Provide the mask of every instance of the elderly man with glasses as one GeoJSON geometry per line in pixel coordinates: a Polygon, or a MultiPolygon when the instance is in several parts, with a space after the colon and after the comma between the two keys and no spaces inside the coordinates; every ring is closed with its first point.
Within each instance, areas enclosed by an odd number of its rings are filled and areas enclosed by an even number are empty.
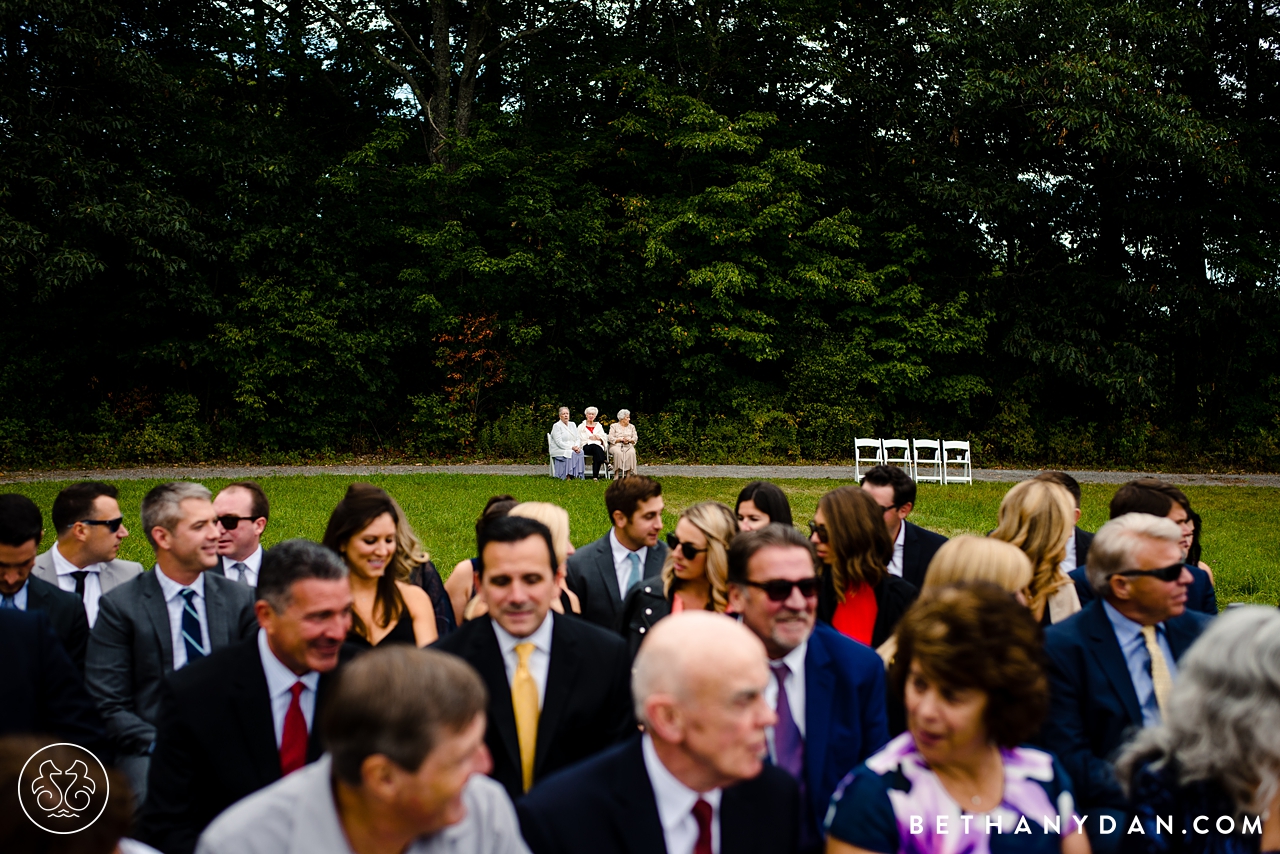
{"type": "Polygon", "coordinates": [[[1129,513],[1111,520],[1099,530],[1090,549],[1087,574],[1097,598],[1078,613],[1046,630],[1045,643],[1051,691],[1051,710],[1039,741],[1059,757],[1075,785],[1076,811],[1091,816],[1088,826],[1095,853],[1117,850],[1124,828],[1107,829],[1111,822],[1123,823],[1127,802],[1114,773],[1111,759],[1134,729],[1159,724],[1177,671],[1177,663],[1212,618],[1187,608],[1187,589],[1193,578],[1184,563],[1179,526],[1169,519],[1143,513],[1129,513]]]}

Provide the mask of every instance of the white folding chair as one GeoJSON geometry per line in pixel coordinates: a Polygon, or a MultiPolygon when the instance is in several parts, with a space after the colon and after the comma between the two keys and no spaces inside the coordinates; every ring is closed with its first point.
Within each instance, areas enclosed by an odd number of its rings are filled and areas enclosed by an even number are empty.
{"type": "Polygon", "coordinates": [[[969,441],[943,441],[943,475],[945,484],[958,483],[965,483],[972,484],[971,450],[969,441]],[[956,466],[960,467],[961,474],[952,474],[951,469],[956,466]]]}
{"type": "Polygon", "coordinates": [[[555,477],[554,461],[554,457],[552,454],[552,435],[548,432],[546,435],[549,458],[549,472],[552,477],[555,477]]]}
{"type": "Polygon", "coordinates": [[[943,483],[943,470],[941,444],[940,440],[928,439],[914,439],[913,444],[912,464],[914,471],[914,479],[918,482],[924,482],[943,483]]]}
{"type": "Polygon", "coordinates": [[[860,469],[862,463],[869,463],[873,466],[881,464],[883,459],[883,450],[879,439],[871,438],[855,438],[855,479],[860,480],[862,476],[860,469]],[[871,449],[871,455],[866,457],[863,453],[863,449],[871,449]]]}
{"type": "Polygon", "coordinates": [[[908,475],[914,478],[914,474],[909,441],[905,439],[882,439],[883,454],[882,461],[884,465],[902,465],[906,470],[908,475]]]}

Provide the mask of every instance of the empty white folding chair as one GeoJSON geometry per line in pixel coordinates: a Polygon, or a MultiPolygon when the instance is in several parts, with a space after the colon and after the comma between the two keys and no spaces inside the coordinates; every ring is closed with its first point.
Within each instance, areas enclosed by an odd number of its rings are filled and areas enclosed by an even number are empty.
{"type": "Polygon", "coordinates": [[[914,479],[918,482],[924,482],[943,483],[943,469],[941,444],[940,440],[928,439],[914,439],[913,444],[912,464],[914,471],[914,479]]]}
{"type": "Polygon", "coordinates": [[[549,432],[546,436],[549,456],[549,467],[551,476],[555,478],[554,457],[552,454],[553,445],[552,444],[552,436],[549,432]]]}
{"type": "Polygon", "coordinates": [[[965,483],[972,484],[971,454],[969,441],[943,441],[943,468],[944,484],[965,483]],[[954,467],[959,467],[960,473],[956,474],[952,471],[954,467]]]}
{"type": "Polygon", "coordinates": [[[862,463],[869,463],[873,466],[881,464],[883,457],[883,452],[880,440],[872,438],[855,438],[855,479],[860,480],[862,476],[861,467],[862,463]],[[864,450],[869,451],[869,455],[864,455],[864,450]]]}
{"type": "Polygon", "coordinates": [[[883,451],[883,463],[887,465],[902,465],[906,470],[908,475],[914,477],[910,446],[910,442],[905,439],[883,439],[882,443],[883,451]]]}

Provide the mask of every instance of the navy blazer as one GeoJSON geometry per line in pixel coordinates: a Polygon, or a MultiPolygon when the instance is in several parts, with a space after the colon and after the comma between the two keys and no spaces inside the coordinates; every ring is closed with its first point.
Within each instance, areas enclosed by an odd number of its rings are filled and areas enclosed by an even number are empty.
{"type": "Polygon", "coordinates": [[[48,614],[56,634],[79,671],[83,673],[89,633],[89,627],[83,602],[79,597],[32,575],[27,580],[27,611],[42,610],[48,614]]]}
{"type": "MultiPolygon", "coordinates": [[[[580,617],[612,632],[619,631],[624,596],[620,594],[608,533],[602,537],[584,546],[568,558],[566,584],[579,598],[581,609],[580,617]]],[[[645,563],[642,569],[642,579],[650,579],[659,576],[669,548],[660,541],[654,546],[648,548],[645,563]]]]}
{"type": "MultiPolygon", "coordinates": [[[[546,779],[516,804],[523,837],[534,854],[666,854],[665,840],[652,787],[643,758],[641,736],[635,735],[629,740],[546,779]]],[[[758,776],[723,789],[720,813],[720,854],[795,854],[798,836],[798,786],[788,773],[767,764],[758,776]]]]}
{"type": "Polygon", "coordinates": [[[929,564],[938,550],[948,541],[946,537],[904,520],[905,529],[903,551],[903,573],[902,578],[918,589],[922,588],[929,564]]]}
{"type": "MultiPolygon", "coordinates": [[[[1143,723],[1140,705],[1115,633],[1100,600],[1094,600],[1076,614],[1046,630],[1045,645],[1051,693],[1050,712],[1037,742],[1056,754],[1074,783],[1076,803],[1081,812],[1097,808],[1125,809],[1126,801],[1111,765],[1115,753],[1143,723]]],[[[1164,624],[1169,647],[1177,662],[1213,618],[1196,611],[1188,610],[1164,624]]]]}
{"type": "MultiPolygon", "coordinates": [[[[1203,614],[1216,615],[1219,611],[1217,606],[1215,589],[1206,572],[1198,567],[1186,565],[1193,577],[1192,583],[1188,586],[1186,606],[1188,610],[1196,611],[1203,614]]],[[[1082,564],[1068,574],[1074,582],[1082,606],[1094,600],[1096,595],[1088,580],[1086,567],[1082,564]]]]}
{"type": "MultiPolygon", "coordinates": [[[[0,609],[0,650],[4,650],[5,662],[3,702],[0,702],[0,735],[47,733],[97,752],[106,748],[104,724],[84,686],[82,677],[54,632],[49,615],[41,610],[0,609]]],[[[110,761],[110,755],[102,752],[105,761],[110,761]]]]}
{"type": "Polygon", "coordinates": [[[815,833],[821,828],[832,795],[841,780],[888,741],[885,668],[882,659],[873,650],[846,637],[825,623],[817,622],[809,638],[805,659],[805,777],[809,803],[805,805],[815,833]]]}
{"type": "Polygon", "coordinates": [[[1077,567],[1082,567],[1086,565],[1088,553],[1095,535],[1076,526],[1074,530],[1075,556],[1077,567]]]}

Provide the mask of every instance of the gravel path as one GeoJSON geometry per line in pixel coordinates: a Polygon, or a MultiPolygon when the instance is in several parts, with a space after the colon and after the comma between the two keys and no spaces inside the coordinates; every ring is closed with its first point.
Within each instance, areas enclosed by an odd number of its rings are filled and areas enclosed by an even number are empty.
{"type": "MultiPolygon", "coordinates": [[[[256,478],[278,476],[405,474],[426,473],[546,476],[549,468],[544,465],[501,465],[464,464],[460,465],[357,465],[156,467],[119,469],[79,469],[21,472],[0,472],[0,484],[6,483],[94,479],[113,480],[208,478],[256,478]]],[[[717,477],[739,479],[785,479],[789,478],[855,480],[853,466],[640,465],[640,473],[655,476],[717,477]]],[[[1175,474],[1105,471],[1072,471],[1072,475],[1082,483],[1123,483],[1140,476],[1155,476],[1178,484],[1280,487],[1280,474],[1175,474]]],[[[1019,482],[1035,475],[1038,470],[974,470],[975,481],[1019,482]]]]}

